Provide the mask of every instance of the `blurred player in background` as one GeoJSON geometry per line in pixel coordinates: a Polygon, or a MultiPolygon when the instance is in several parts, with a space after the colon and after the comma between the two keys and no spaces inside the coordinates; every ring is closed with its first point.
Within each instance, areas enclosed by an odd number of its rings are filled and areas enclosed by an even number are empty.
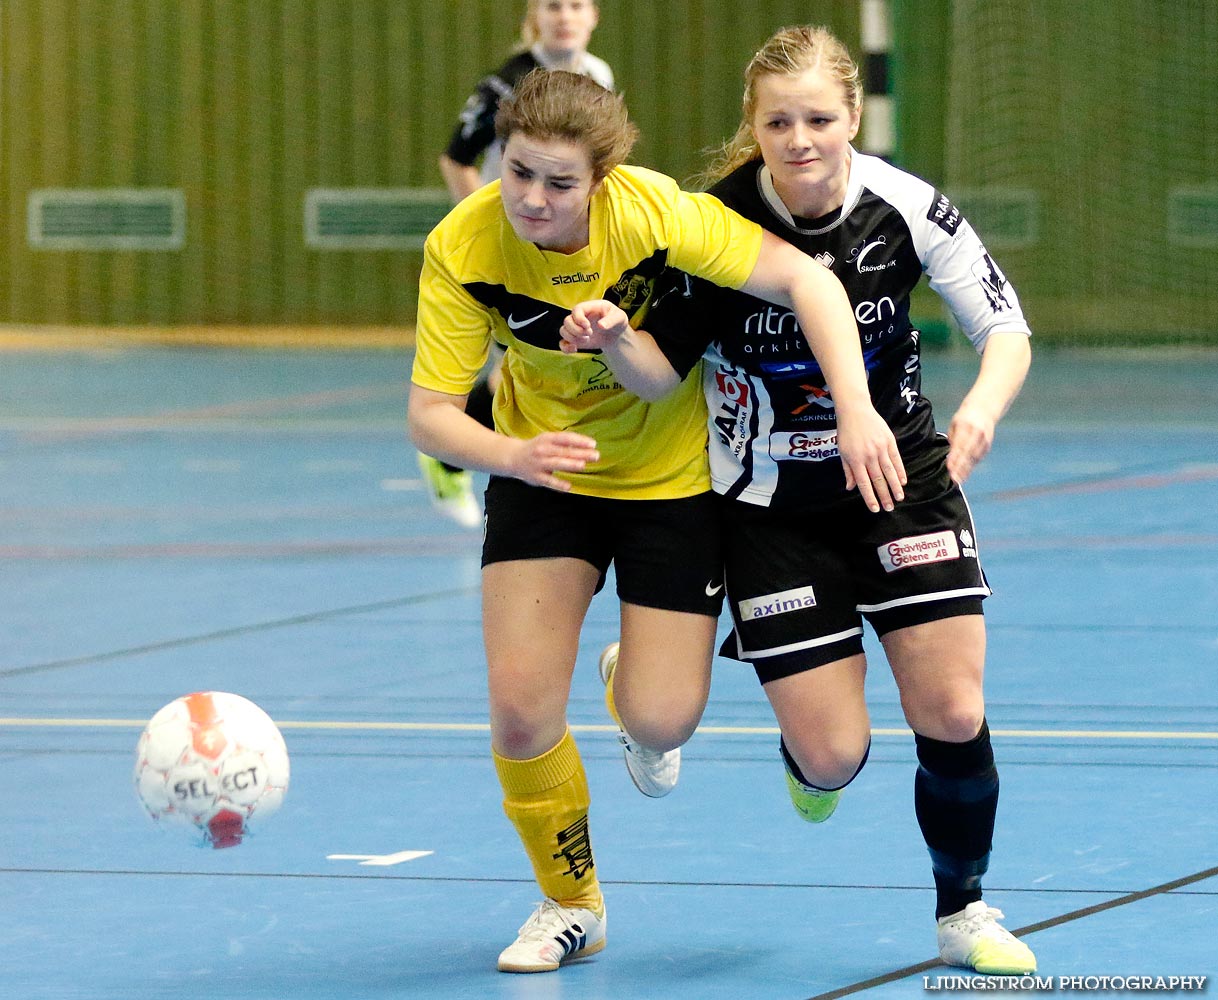
{"type": "MultiPolygon", "coordinates": [[[[900,461],[893,436],[871,404],[850,307],[839,282],[824,268],[707,195],[688,195],[662,173],[623,165],[637,137],[621,98],[577,73],[536,70],[500,106],[495,129],[504,146],[501,180],[467,197],[430,233],[424,252],[409,417],[415,447],[461,467],[490,472],[483,553],[482,602],[493,756],[508,818],[517,828],[544,898],[498,961],[503,972],[541,972],[605,946],[605,910],[588,829],[589,792],[582,763],[565,716],[586,609],[614,563],[621,614],[621,649],[606,683],[633,779],[644,793],[663,796],[677,780],[678,748],[693,733],[705,705],[722,587],[719,533],[707,468],[705,403],[697,380],[655,386],[665,397],[652,404],[620,385],[613,371],[645,346],[624,333],[603,353],[561,346],[563,328],[583,299],[598,299],[637,322],[666,261],[692,274],[780,302],[799,316],[838,400],[842,458],[877,511],[900,492],[900,461]],[[494,340],[506,346],[502,386],[495,396],[493,432],[466,414],[464,406],[494,340]]],[[[596,317],[578,316],[595,333],[596,317]]]]}
{"type": "MultiPolygon", "coordinates": [[[[521,46],[503,65],[481,79],[465,105],[446,150],[439,158],[439,168],[454,203],[499,177],[502,144],[495,137],[494,121],[501,99],[510,94],[522,77],[535,68],[560,69],[587,75],[607,89],[614,89],[613,72],[606,62],[586,50],[599,19],[598,5],[591,0],[529,0],[521,31],[521,46]]],[[[418,459],[424,482],[437,509],[465,527],[477,527],[483,520],[469,472],[420,453],[418,459]]],[[[490,364],[469,394],[466,412],[490,428],[492,399],[500,379],[501,352],[495,348],[490,364]]]]}
{"type": "Polygon", "coordinates": [[[1030,362],[1029,331],[1015,293],[964,217],[928,183],[850,147],[860,123],[862,97],[857,67],[842,44],[824,28],[796,27],[774,34],[746,68],[743,123],[712,168],[712,195],[833,269],[847,290],[858,325],[874,403],[896,435],[909,479],[903,503],[875,517],[851,493],[836,458],[842,411],[789,310],[673,271],[661,277],[645,327],[669,358],[672,379],[689,370],[704,353],[713,488],[723,499],[725,579],[735,627],[723,653],[753,665],[779,721],[788,789],[798,814],[814,823],[827,819],[867,758],[871,732],[864,687],[863,618],[879,635],[916,742],[915,808],[937,885],[937,937],[943,961],[987,973],[1027,974],[1037,967],[1031,950],[997,923],[1003,914],[982,902],[981,880],[990,858],[999,788],[982,693],[986,637],[981,601],[991,593],[978,558],[976,532],[961,485],[990,449],[996,427],[1023,384],[1030,362]],[[930,403],[920,392],[919,336],[909,320],[910,294],[925,272],[981,355],[980,373],[942,436],[936,433],[930,403]]]}

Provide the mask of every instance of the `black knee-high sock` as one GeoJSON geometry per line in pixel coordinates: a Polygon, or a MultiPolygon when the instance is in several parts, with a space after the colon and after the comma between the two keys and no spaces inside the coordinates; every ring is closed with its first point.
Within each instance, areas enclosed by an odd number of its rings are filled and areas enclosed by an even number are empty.
{"type": "MultiPolygon", "coordinates": [[[[486,377],[480,377],[468,394],[465,412],[487,428],[494,430],[492,410],[493,404],[493,394],[489,387],[486,377]]],[[[441,462],[444,468],[450,472],[461,472],[462,468],[445,462],[441,462]]]]}
{"type": "Polygon", "coordinates": [[[915,780],[915,808],[918,821],[930,854],[937,893],[936,918],[954,913],[982,897],[981,880],[988,867],[999,794],[999,780],[991,745],[988,724],[983,720],[979,734],[967,743],[948,743],[914,734],[919,765],[915,780]]]}

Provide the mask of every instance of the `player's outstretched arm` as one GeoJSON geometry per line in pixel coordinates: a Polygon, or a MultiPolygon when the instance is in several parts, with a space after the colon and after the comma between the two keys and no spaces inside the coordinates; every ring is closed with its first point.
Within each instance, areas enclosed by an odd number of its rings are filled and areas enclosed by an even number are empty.
{"type": "Polygon", "coordinates": [[[447,394],[412,384],[408,404],[408,419],[411,441],[419,451],[460,467],[520,479],[524,482],[566,492],[572,485],[554,473],[584,471],[587,465],[600,459],[594,439],[572,432],[547,432],[526,440],[509,437],[488,429],[464,412],[465,397],[447,394]]]}
{"type": "Polygon", "coordinates": [[[624,387],[646,401],[654,401],[664,396],[682,380],[649,333],[630,327],[626,314],[616,305],[602,299],[578,303],[562,324],[560,349],[565,353],[575,353],[581,350],[601,350],[611,370],[624,387]]]}
{"type": "Polygon", "coordinates": [[[1019,393],[1032,361],[1029,337],[1022,331],[1000,331],[990,335],[985,343],[978,377],[953,416],[947,434],[950,445],[946,468],[954,482],[961,485],[991,450],[997,425],[1019,393]]]}

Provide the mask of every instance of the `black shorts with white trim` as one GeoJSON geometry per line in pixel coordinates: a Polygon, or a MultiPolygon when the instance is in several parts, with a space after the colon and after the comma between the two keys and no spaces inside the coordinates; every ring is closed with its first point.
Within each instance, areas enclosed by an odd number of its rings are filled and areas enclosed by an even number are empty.
{"type": "Polygon", "coordinates": [[[486,528],[481,565],[513,560],[570,557],[589,562],[600,571],[597,592],[603,587],[610,564],[614,566],[619,599],[640,606],[719,617],[724,591],[718,503],[711,492],[680,499],[644,500],[592,497],[531,486],[515,479],[491,477],[485,496],[486,528]]]}
{"type": "Polygon", "coordinates": [[[763,683],[863,652],[863,620],[881,636],[892,630],[961,615],[982,614],[982,600],[991,593],[978,557],[976,531],[964,493],[950,480],[945,467],[946,446],[939,445],[941,457],[906,485],[906,498],[890,513],[871,514],[856,493],[832,507],[767,508],[739,501],[722,501],[725,534],[724,551],[728,600],[735,628],[720,650],[722,655],[752,663],[763,683]]]}

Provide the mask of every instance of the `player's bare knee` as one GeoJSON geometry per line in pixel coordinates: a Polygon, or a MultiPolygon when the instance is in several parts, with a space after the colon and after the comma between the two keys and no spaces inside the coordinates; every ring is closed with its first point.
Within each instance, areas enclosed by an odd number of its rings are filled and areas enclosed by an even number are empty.
{"type": "Polygon", "coordinates": [[[909,719],[911,726],[916,732],[944,742],[955,743],[964,743],[973,739],[979,731],[985,716],[984,703],[978,699],[966,698],[948,698],[935,705],[929,711],[925,708],[909,719]]]}
{"type": "Polygon", "coordinates": [[[496,750],[501,756],[516,760],[524,760],[539,756],[554,746],[562,736],[563,726],[547,724],[531,713],[509,709],[500,709],[493,718],[493,742],[496,750]]]}
{"type": "Polygon", "coordinates": [[[860,732],[848,731],[826,735],[822,733],[811,738],[793,738],[784,732],[783,739],[788,751],[805,777],[818,787],[837,788],[846,784],[857,774],[869,746],[869,731],[865,730],[860,732]]]}
{"type": "Polygon", "coordinates": [[[944,734],[941,738],[949,742],[965,743],[971,741],[977,736],[984,718],[984,709],[976,709],[966,708],[950,714],[942,720],[942,725],[944,734]]]}
{"type": "Polygon", "coordinates": [[[688,741],[696,729],[699,716],[684,707],[669,712],[657,711],[654,705],[644,712],[634,713],[623,712],[619,706],[623,726],[631,738],[650,750],[664,752],[678,748],[688,741]]]}
{"type": "Polygon", "coordinates": [[[534,743],[533,734],[523,729],[509,727],[498,730],[495,735],[495,746],[497,751],[501,756],[514,760],[522,760],[529,759],[537,754],[531,753],[534,743]]]}
{"type": "Polygon", "coordinates": [[[632,738],[650,750],[665,752],[681,746],[692,736],[700,719],[705,700],[696,698],[686,691],[654,693],[641,697],[616,698],[616,706],[623,726],[632,738]]]}
{"type": "Polygon", "coordinates": [[[665,752],[681,746],[693,735],[701,718],[706,699],[705,694],[699,696],[695,690],[675,689],[659,690],[628,687],[615,681],[615,705],[623,726],[632,738],[650,750],[665,752]]]}

